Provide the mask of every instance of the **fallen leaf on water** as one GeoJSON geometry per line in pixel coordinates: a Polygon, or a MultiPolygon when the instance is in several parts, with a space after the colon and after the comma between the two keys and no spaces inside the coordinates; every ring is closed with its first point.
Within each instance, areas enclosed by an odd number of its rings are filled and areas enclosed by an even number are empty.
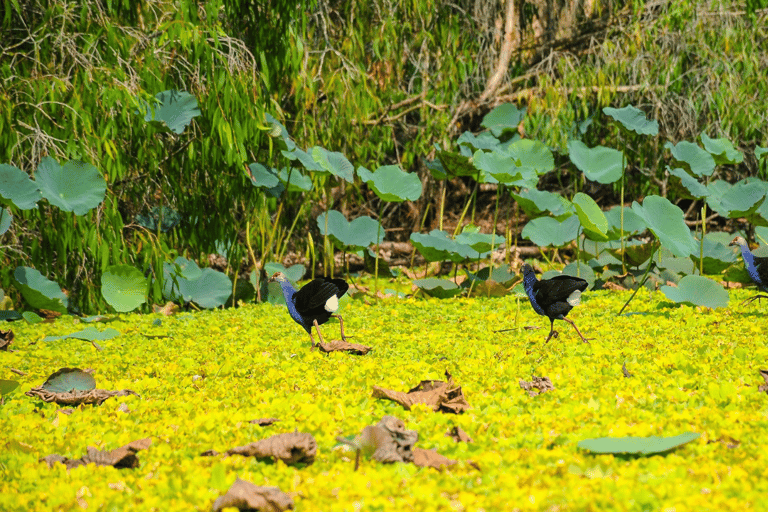
{"type": "Polygon", "coordinates": [[[446,371],[447,381],[429,380],[422,381],[406,393],[384,389],[374,385],[372,397],[377,398],[385,398],[399,403],[408,411],[414,404],[425,404],[431,407],[436,411],[455,413],[465,412],[470,407],[463,394],[461,387],[454,383],[450,374],[446,371]]]}
{"type": "Polygon", "coordinates": [[[86,455],[78,459],[72,459],[59,455],[55,454],[44,457],[38,460],[47,462],[49,467],[53,467],[57,463],[63,463],[68,469],[92,463],[103,466],[113,466],[118,469],[123,468],[138,468],[139,462],[135,452],[148,448],[151,444],[151,438],[145,438],[140,440],[134,441],[114,450],[108,451],[102,451],[89,446],[86,455]]]}
{"type": "Polygon", "coordinates": [[[237,478],[236,480],[225,494],[216,499],[213,505],[214,512],[217,512],[228,507],[233,507],[243,511],[248,510],[263,512],[279,512],[285,510],[293,510],[294,506],[293,499],[287,494],[276,487],[267,487],[257,486],[250,482],[237,478]]]}
{"type": "Polygon", "coordinates": [[[450,431],[446,433],[446,437],[451,437],[454,441],[458,442],[462,442],[471,443],[473,442],[472,438],[462,429],[458,426],[454,426],[450,431]]]}
{"type": "Polygon", "coordinates": [[[536,396],[547,391],[553,390],[555,389],[552,383],[548,377],[541,377],[533,376],[533,380],[531,382],[527,382],[522,380],[519,381],[519,384],[522,389],[528,391],[529,396],[536,396]]]}
{"type": "MultiPolygon", "coordinates": [[[[243,446],[233,448],[226,451],[224,455],[237,455],[253,457],[260,459],[280,460],[289,465],[302,464],[312,464],[316,455],[317,445],[313,435],[306,433],[293,432],[275,435],[243,446]]],[[[215,450],[210,450],[203,453],[204,456],[219,455],[215,450]]]]}
{"type": "Polygon", "coordinates": [[[89,371],[84,371],[77,368],[62,368],[49,376],[42,386],[31,389],[24,394],[31,397],[36,397],[48,403],[55,402],[60,405],[76,406],[82,404],[94,404],[99,405],[109,398],[118,396],[139,395],[133,391],[126,389],[118,391],[95,389],[95,380],[89,371]]]}
{"type": "Polygon", "coordinates": [[[350,343],[340,340],[333,340],[327,343],[318,342],[317,346],[321,351],[326,353],[338,351],[347,352],[357,355],[365,355],[373,348],[363,345],[350,343]]]}

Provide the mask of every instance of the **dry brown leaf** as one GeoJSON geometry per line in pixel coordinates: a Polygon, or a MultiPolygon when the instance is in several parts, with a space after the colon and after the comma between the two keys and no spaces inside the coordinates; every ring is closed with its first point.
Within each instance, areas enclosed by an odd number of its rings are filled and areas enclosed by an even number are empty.
{"type": "Polygon", "coordinates": [[[446,436],[450,437],[457,442],[461,442],[472,443],[473,441],[472,439],[464,430],[457,426],[454,426],[450,431],[446,433],[446,436]]]}
{"type": "Polygon", "coordinates": [[[528,391],[529,396],[535,396],[548,391],[555,389],[552,383],[548,377],[539,377],[533,376],[533,380],[531,382],[527,382],[522,380],[519,381],[519,384],[522,389],[528,391]]]}
{"type": "Polygon", "coordinates": [[[214,512],[217,512],[228,507],[234,507],[244,511],[275,512],[280,512],[286,510],[293,510],[294,506],[293,499],[287,494],[276,487],[267,487],[257,486],[250,482],[237,478],[236,480],[226,493],[215,500],[213,507],[214,512]]]}
{"type": "Polygon", "coordinates": [[[126,389],[118,391],[111,391],[98,389],[94,389],[89,391],[78,391],[74,390],[69,392],[59,393],[52,392],[40,387],[29,389],[25,394],[31,397],[37,397],[46,402],[55,402],[60,405],[76,406],[82,404],[94,404],[99,405],[109,398],[118,396],[139,395],[133,391],[126,389]]]}
{"type": "Polygon", "coordinates": [[[98,465],[109,466],[113,466],[116,468],[138,468],[139,462],[135,452],[148,448],[151,444],[151,438],[145,438],[140,440],[134,441],[114,450],[108,451],[101,451],[93,447],[87,447],[87,454],[78,459],[71,459],[55,454],[39,459],[40,461],[44,461],[51,467],[57,463],[63,463],[69,469],[91,463],[98,465]]]}
{"type": "Polygon", "coordinates": [[[280,434],[242,446],[233,448],[227,451],[225,455],[238,455],[254,457],[261,459],[270,458],[274,460],[281,460],[288,465],[301,464],[313,464],[317,448],[316,442],[312,434],[294,432],[292,433],[280,434]]]}
{"type": "Polygon", "coordinates": [[[52,320],[61,316],[61,313],[57,311],[48,310],[44,309],[40,309],[39,312],[41,317],[42,317],[46,320],[52,320]]]}
{"type": "Polygon", "coordinates": [[[262,418],[258,419],[255,419],[248,422],[251,424],[255,424],[259,426],[268,426],[273,424],[276,422],[280,421],[279,419],[275,418],[262,418]]]}
{"type": "Polygon", "coordinates": [[[153,313],[159,313],[165,316],[170,316],[174,314],[179,310],[179,306],[173,302],[169,301],[162,307],[155,304],[153,306],[153,313]]]}
{"type": "Polygon", "coordinates": [[[625,378],[629,378],[633,376],[633,375],[631,372],[630,373],[626,367],[626,363],[624,361],[622,368],[622,372],[625,378]]]}
{"type": "Polygon", "coordinates": [[[421,382],[406,393],[384,389],[378,386],[373,387],[373,397],[390,399],[400,404],[408,411],[414,404],[425,404],[431,407],[436,411],[455,413],[465,412],[470,407],[464,396],[461,388],[452,381],[450,374],[446,372],[448,381],[426,380],[421,382]]]}
{"type": "Polygon", "coordinates": [[[602,288],[605,289],[616,291],[624,291],[628,289],[625,287],[612,281],[606,281],[605,283],[604,281],[602,288]]]}
{"type": "Polygon", "coordinates": [[[338,351],[348,352],[357,355],[365,355],[372,349],[370,347],[359,344],[350,343],[340,340],[333,340],[327,343],[318,342],[317,346],[321,351],[326,353],[338,351]]]}
{"type": "Polygon", "coordinates": [[[393,416],[385,416],[374,426],[366,426],[355,441],[364,454],[372,456],[374,460],[385,463],[404,462],[411,462],[413,458],[413,448],[418,439],[418,433],[414,430],[407,430],[404,423],[399,419],[393,416]]]}
{"type": "Polygon", "coordinates": [[[768,370],[760,369],[759,372],[763,378],[765,382],[764,386],[763,384],[758,386],[758,391],[760,392],[764,392],[768,393],[768,370]]]}
{"type": "Polygon", "coordinates": [[[417,447],[413,449],[414,457],[413,462],[416,466],[423,467],[432,467],[437,469],[441,469],[444,467],[457,464],[456,460],[449,459],[441,455],[434,450],[430,449],[425,449],[417,447]]]}
{"type": "Polygon", "coordinates": [[[0,350],[9,351],[9,347],[11,343],[14,339],[14,334],[12,330],[5,331],[0,329],[0,350]]]}

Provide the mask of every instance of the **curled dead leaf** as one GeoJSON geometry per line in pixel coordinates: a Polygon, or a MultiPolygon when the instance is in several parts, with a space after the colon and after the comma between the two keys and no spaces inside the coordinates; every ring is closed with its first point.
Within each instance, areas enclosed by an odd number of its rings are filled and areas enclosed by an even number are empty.
{"type": "Polygon", "coordinates": [[[533,380],[530,382],[523,381],[522,378],[519,382],[519,384],[522,389],[528,391],[529,396],[535,396],[548,391],[555,389],[552,383],[548,377],[541,377],[533,376],[533,380]]]}
{"type": "Polygon", "coordinates": [[[275,512],[280,512],[286,510],[293,510],[294,506],[293,499],[287,494],[276,487],[267,487],[257,486],[250,482],[237,478],[236,480],[226,493],[215,500],[213,507],[214,512],[217,512],[228,507],[233,507],[244,511],[275,512]]]}
{"type": "Polygon", "coordinates": [[[159,313],[165,316],[170,316],[174,314],[179,310],[179,306],[173,302],[169,301],[163,306],[153,305],[153,313],[159,313]]]}
{"type": "Polygon", "coordinates": [[[446,433],[446,437],[451,437],[454,441],[458,442],[462,442],[471,443],[473,442],[472,438],[462,429],[458,426],[454,426],[450,431],[446,433]]]}
{"type": "Polygon", "coordinates": [[[431,449],[425,449],[416,447],[413,451],[414,455],[413,463],[417,466],[422,467],[431,467],[437,469],[441,469],[444,467],[457,464],[456,460],[449,459],[431,449]]]}
{"type": "Polygon", "coordinates": [[[333,340],[327,343],[318,342],[317,345],[320,351],[327,353],[337,351],[348,352],[355,355],[366,355],[372,348],[364,345],[351,343],[340,340],[333,340]]]}
{"type": "Polygon", "coordinates": [[[141,450],[146,449],[151,445],[151,438],[145,438],[140,440],[134,441],[114,450],[108,451],[102,451],[89,446],[86,455],[78,459],[72,459],[59,455],[55,454],[44,457],[38,460],[45,461],[50,468],[57,463],[62,463],[69,469],[91,463],[104,466],[112,466],[116,468],[134,468],[138,467],[139,463],[136,453],[141,450]]]}
{"type": "Polygon", "coordinates": [[[306,433],[295,432],[291,433],[280,434],[242,446],[233,448],[227,451],[225,455],[238,455],[254,457],[260,459],[267,459],[280,460],[289,465],[302,464],[312,464],[316,455],[317,445],[313,435],[306,433]]]}
{"type": "Polygon", "coordinates": [[[626,364],[624,361],[622,368],[622,372],[625,378],[629,378],[633,376],[633,374],[627,370],[626,364]]]}
{"type": "Polygon", "coordinates": [[[366,426],[361,433],[355,440],[362,452],[366,455],[370,455],[374,460],[385,463],[404,462],[413,462],[413,447],[418,439],[418,433],[414,430],[407,430],[403,421],[393,416],[385,416],[374,426],[366,426]]]}
{"type": "Polygon", "coordinates": [[[425,404],[431,407],[435,411],[454,413],[461,413],[471,408],[463,395],[462,388],[454,383],[451,376],[446,372],[448,381],[428,380],[422,381],[406,393],[385,389],[374,385],[372,396],[376,398],[385,398],[399,403],[408,411],[414,404],[425,404]]]}
{"type": "Polygon", "coordinates": [[[126,389],[118,391],[111,391],[98,389],[94,389],[89,391],[80,391],[74,390],[69,392],[59,393],[49,391],[41,387],[37,387],[31,389],[25,393],[27,396],[39,398],[47,403],[54,402],[60,405],[76,406],[83,404],[94,404],[99,405],[109,398],[133,395],[139,396],[136,392],[126,389]]]}

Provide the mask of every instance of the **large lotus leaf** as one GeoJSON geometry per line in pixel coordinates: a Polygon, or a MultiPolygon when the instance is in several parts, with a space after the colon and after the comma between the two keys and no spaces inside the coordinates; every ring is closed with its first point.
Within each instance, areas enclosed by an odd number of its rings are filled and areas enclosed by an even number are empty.
{"type": "Polygon", "coordinates": [[[7,232],[9,230],[12,223],[12,215],[9,209],[4,208],[0,208],[0,236],[7,232]]]}
{"type": "Polygon", "coordinates": [[[254,186],[264,188],[272,188],[278,185],[280,181],[275,170],[258,163],[252,163],[248,165],[249,172],[249,178],[254,186]]]}
{"type": "Polygon", "coordinates": [[[685,222],[682,210],[667,199],[659,196],[652,195],[645,197],[642,206],[635,201],[631,207],[638,215],[644,219],[648,227],[660,241],[663,246],[676,256],[681,257],[687,257],[697,250],[698,246],[685,222]]]}
{"type": "Polygon", "coordinates": [[[755,157],[759,162],[764,156],[764,155],[768,154],[768,147],[764,147],[756,146],[755,149],[755,157]]]}
{"type": "Polygon", "coordinates": [[[286,127],[270,114],[266,112],[265,116],[266,120],[272,128],[269,135],[272,137],[280,137],[287,149],[289,151],[295,150],[296,146],[294,142],[290,137],[286,127]]]}
{"type": "Polygon", "coordinates": [[[321,234],[330,236],[339,243],[340,248],[345,248],[355,250],[358,248],[365,248],[371,245],[378,244],[384,239],[385,231],[378,221],[370,217],[366,216],[359,217],[351,222],[347,221],[343,214],[335,210],[330,210],[329,212],[320,214],[317,218],[317,225],[320,230],[321,234]],[[326,227],[326,217],[327,219],[327,230],[326,227]]]}
{"type": "Polygon", "coordinates": [[[572,201],[576,209],[576,212],[585,234],[589,239],[600,241],[607,241],[608,222],[604,214],[594,200],[589,196],[579,191],[574,197],[572,201]]]}
{"type": "Polygon", "coordinates": [[[709,183],[707,187],[709,194],[706,198],[707,205],[713,210],[724,217],[728,217],[729,211],[721,205],[721,198],[731,189],[733,185],[724,180],[716,180],[709,183]]]}
{"type": "Polygon", "coordinates": [[[169,271],[186,279],[191,280],[199,278],[202,274],[202,269],[197,265],[195,261],[187,259],[179,255],[172,264],[164,263],[164,272],[169,271]]]}
{"type": "Polygon", "coordinates": [[[699,199],[710,195],[710,192],[707,187],[691,176],[682,168],[677,168],[671,169],[667,166],[667,171],[672,175],[681,179],[681,183],[687,190],[690,193],[691,197],[699,199]]]}
{"type": "Polygon", "coordinates": [[[159,226],[160,231],[164,233],[169,231],[181,223],[182,218],[178,211],[172,208],[164,206],[155,206],[146,214],[138,214],[135,219],[136,223],[151,231],[156,232],[159,226]]]}
{"type": "Polygon", "coordinates": [[[163,262],[163,295],[166,300],[176,300],[181,299],[185,302],[190,302],[191,296],[187,291],[187,281],[198,279],[202,274],[202,269],[193,261],[180,256],[175,259],[173,263],[163,262]]]}
{"type": "Polygon", "coordinates": [[[324,171],[324,169],[313,157],[310,153],[304,151],[297,147],[294,147],[294,149],[290,151],[284,150],[280,152],[287,158],[292,161],[297,160],[309,171],[324,171]]]}
{"type": "Polygon", "coordinates": [[[633,106],[629,105],[620,109],[609,107],[604,107],[603,112],[607,115],[620,122],[623,127],[642,135],[650,135],[654,136],[658,134],[658,122],[655,120],[649,121],[643,111],[633,106]]]}
{"type": "Polygon", "coordinates": [[[697,275],[688,275],[679,281],[678,287],[666,286],[662,286],[661,290],[667,298],[673,302],[712,308],[724,308],[728,306],[729,296],[728,291],[720,284],[708,278],[697,275]]]}
{"type": "MultiPolygon", "coordinates": [[[[704,273],[712,275],[719,274],[733,263],[737,261],[736,253],[726,244],[714,241],[710,236],[705,236],[703,244],[703,261],[704,273]]],[[[700,251],[696,251],[690,256],[699,268],[700,251]]]]}
{"type": "Polygon", "coordinates": [[[147,278],[137,269],[128,265],[117,265],[108,267],[101,275],[102,295],[109,305],[119,312],[126,312],[131,311],[142,305],[146,301],[147,293],[147,278]]]}
{"type": "Polygon", "coordinates": [[[478,175],[478,171],[467,156],[447,151],[438,151],[437,156],[443,167],[447,172],[449,176],[468,176],[475,177],[478,175]]]}
{"type": "Polygon", "coordinates": [[[664,146],[670,149],[673,157],[678,161],[688,164],[692,173],[698,176],[711,176],[714,171],[715,165],[715,161],[711,154],[700,147],[696,144],[686,141],[682,141],[675,145],[668,142],[664,146]]]}
{"type": "Polygon", "coordinates": [[[447,179],[448,175],[442,164],[440,160],[436,158],[437,159],[432,160],[422,159],[425,165],[435,180],[442,180],[447,179]]]}
{"type": "Polygon", "coordinates": [[[490,267],[484,267],[474,274],[465,269],[469,281],[493,281],[506,287],[519,278],[515,273],[510,272],[511,268],[508,264],[500,267],[496,267],[491,271],[490,267]]]}
{"type": "Polygon", "coordinates": [[[461,294],[464,290],[454,282],[449,280],[433,278],[413,280],[413,282],[416,286],[429,296],[440,298],[449,298],[461,294]]]}
{"type": "Polygon", "coordinates": [[[523,168],[529,169],[537,175],[545,174],[555,168],[554,157],[551,150],[541,141],[532,139],[520,139],[511,143],[506,150],[512,158],[519,162],[519,165],[523,168]]]}
{"type": "Polygon", "coordinates": [[[551,217],[540,217],[529,221],[523,229],[522,233],[522,237],[530,240],[538,246],[548,246],[561,247],[576,239],[579,225],[579,220],[577,216],[572,216],[561,222],[551,217]]]}
{"type": "Polygon", "coordinates": [[[620,179],[623,173],[624,161],[624,156],[622,152],[611,148],[600,146],[592,148],[587,147],[584,143],[578,140],[571,140],[568,144],[569,155],[570,159],[578,169],[584,173],[587,179],[605,184],[610,184],[620,179]]]}
{"type": "Polygon", "coordinates": [[[18,209],[27,210],[34,208],[42,196],[37,184],[24,172],[14,166],[6,164],[0,164],[0,196],[11,201],[18,209]]]}
{"type": "Polygon", "coordinates": [[[58,312],[63,314],[67,312],[68,298],[62,291],[58,284],[49,280],[43,276],[36,270],[32,268],[19,266],[14,270],[14,283],[20,291],[25,300],[32,308],[49,310],[58,312]]]}
{"type": "Polygon", "coordinates": [[[77,368],[64,368],[57,371],[48,377],[42,386],[42,388],[50,392],[57,393],[67,393],[74,390],[79,391],[90,391],[96,388],[95,380],[92,375],[77,368]]]}
{"type": "MultiPolygon", "coordinates": [[[[655,241],[645,242],[638,240],[625,241],[623,252],[624,252],[624,261],[632,267],[638,267],[647,261],[651,256],[654,251],[655,241]]],[[[621,249],[620,245],[617,247],[608,248],[608,252],[617,259],[621,260],[622,249],[621,249]]]]}
{"type": "Polygon", "coordinates": [[[701,137],[705,150],[712,154],[716,163],[719,164],[737,164],[742,162],[744,158],[743,153],[736,149],[734,147],[730,140],[726,138],[719,138],[715,139],[709,138],[705,132],[702,132],[701,137]]]}
{"type": "Polygon", "coordinates": [[[500,141],[489,132],[483,132],[476,136],[469,131],[465,131],[457,140],[457,144],[461,145],[464,144],[476,150],[485,150],[494,151],[500,147],[500,141]]]}
{"type": "Polygon", "coordinates": [[[0,379],[0,396],[6,395],[12,392],[20,386],[20,382],[10,380],[0,379]]]}
{"type": "Polygon", "coordinates": [[[595,453],[626,454],[635,454],[648,455],[666,452],[681,446],[699,438],[701,434],[695,433],[687,432],[677,436],[669,437],[627,437],[619,438],[607,437],[581,440],[578,444],[578,447],[595,453]]]}
{"type": "Polygon", "coordinates": [[[92,326],[77,332],[65,335],[57,336],[47,336],[42,340],[46,342],[70,338],[93,342],[94,341],[105,341],[121,335],[122,333],[112,328],[107,328],[102,331],[97,330],[96,328],[92,326]]]}
{"type": "Polygon", "coordinates": [[[473,163],[475,167],[485,174],[491,176],[499,182],[506,184],[510,184],[526,178],[531,178],[535,177],[535,173],[531,173],[528,169],[524,169],[519,166],[514,159],[509,156],[506,152],[499,151],[489,152],[484,152],[478,149],[473,156],[473,163]]]}
{"type": "Polygon", "coordinates": [[[192,280],[186,280],[184,292],[190,296],[190,300],[199,306],[206,309],[212,309],[221,306],[226,303],[232,292],[232,283],[230,278],[225,274],[210,268],[204,268],[199,278],[192,280]]]}
{"type": "Polygon", "coordinates": [[[44,156],[35,172],[35,178],[42,192],[42,196],[52,204],[64,210],[73,212],[79,216],[98,206],[104,200],[106,189],[106,183],[103,177],[93,165],[75,160],[70,161],[61,166],[54,158],[44,156]]]}
{"type": "Polygon", "coordinates": [[[744,181],[740,181],[723,194],[720,199],[720,205],[722,209],[728,212],[727,216],[731,218],[747,217],[755,213],[762,203],[766,193],[766,189],[763,184],[754,181],[748,182],[744,181]]]}
{"type": "Polygon", "coordinates": [[[455,241],[461,244],[468,245],[478,253],[485,253],[491,251],[492,247],[497,249],[503,245],[505,240],[503,236],[492,234],[486,234],[478,232],[470,232],[465,229],[465,231],[455,237],[455,241]]]}
{"type": "Polygon", "coordinates": [[[391,202],[414,201],[420,197],[422,192],[422,184],[417,174],[404,172],[399,166],[393,165],[379,167],[373,174],[363,167],[358,167],[358,174],[362,180],[368,184],[374,191],[380,199],[391,202]]]}
{"type": "Polygon", "coordinates": [[[319,146],[314,146],[311,151],[312,158],[318,163],[323,170],[343,179],[348,182],[354,182],[354,167],[342,153],[329,151],[319,146]]]}
{"type": "Polygon", "coordinates": [[[299,191],[302,192],[310,191],[312,188],[312,181],[310,177],[305,175],[297,168],[291,168],[285,167],[278,171],[277,175],[283,186],[287,187],[289,192],[299,191]]]}
{"type": "Polygon", "coordinates": [[[511,103],[505,103],[496,107],[491,111],[485,115],[481,123],[482,126],[491,130],[496,137],[500,137],[504,132],[509,131],[516,132],[519,124],[526,113],[526,108],[518,109],[517,106],[511,103]]]}
{"type": "Polygon", "coordinates": [[[197,100],[194,96],[186,92],[171,89],[158,93],[155,97],[157,102],[151,106],[145,103],[139,112],[144,114],[144,121],[156,124],[161,123],[165,125],[172,131],[177,134],[181,134],[190,123],[193,118],[201,114],[197,100]]]}
{"type": "Polygon", "coordinates": [[[535,217],[551,213],[554,217],[559,218],[564,215],[574,213],[575,209],[569,201],[558,194],[547,191],[540,191],[536,189],[524,189],[516,193],[513,191],[512,195],[522,210],[530,217],[535,217]]]}
{"type": "Polygon", "coordinates": [[[306,273],[306,266],[299,264],[295,264],[287,268],[279,263],[272,262],[264,264],[264,270],[267,276],[273,276],[276,272],[281,272],[294,284],[303,278],[306,273]]]}
{"type": "Polygon", "coordinates": [[[472,259],[477,258],[477,252],[467,245],[459,243],[454,240],[444,231],[435,229],[428,234],[416,233],[412,233],[410,237],[411,242],[427,261],[449,261],[457,263],[472,259]]]}
{"type": "MultiPolygon", "coordinates": [[[[630,207],[623,207],[624,213],[624,237],[645,231],[647,227],[645,220],[636,214],[630,207]]],[[[608,234],[609,238],[614,239],[620,238],[621,224],[621,206],[616,206],[604,213],[609,224],[609,229],[608,234]]]]}
{"type": "Polygon", "coordinates": [[[593,290],[596,280],[595,271],[588,265],[580,261],[573,261],[563,268],[562,274],[580,278],[586,280],[588,283],[588,288],[593,290]]]}

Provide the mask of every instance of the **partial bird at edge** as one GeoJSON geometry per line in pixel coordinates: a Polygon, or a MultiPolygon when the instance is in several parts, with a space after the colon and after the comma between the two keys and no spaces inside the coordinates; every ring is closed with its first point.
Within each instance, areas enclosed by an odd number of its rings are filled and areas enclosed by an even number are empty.
{"type": "MultiPolygon", "coordinates": [[[[736,236],[728,246],[739,246],[746,269],[752,280],[761,291],[768,292],[768,257],[759,257],[754,255],[750,250],[748,244],[744,238],[740,236],[736,236]]],[[[758,294],[742,302],[741,305],[746,305],[757,299],[758,301],[763,298],[768,298],[768,295],[758,294]]]]}

